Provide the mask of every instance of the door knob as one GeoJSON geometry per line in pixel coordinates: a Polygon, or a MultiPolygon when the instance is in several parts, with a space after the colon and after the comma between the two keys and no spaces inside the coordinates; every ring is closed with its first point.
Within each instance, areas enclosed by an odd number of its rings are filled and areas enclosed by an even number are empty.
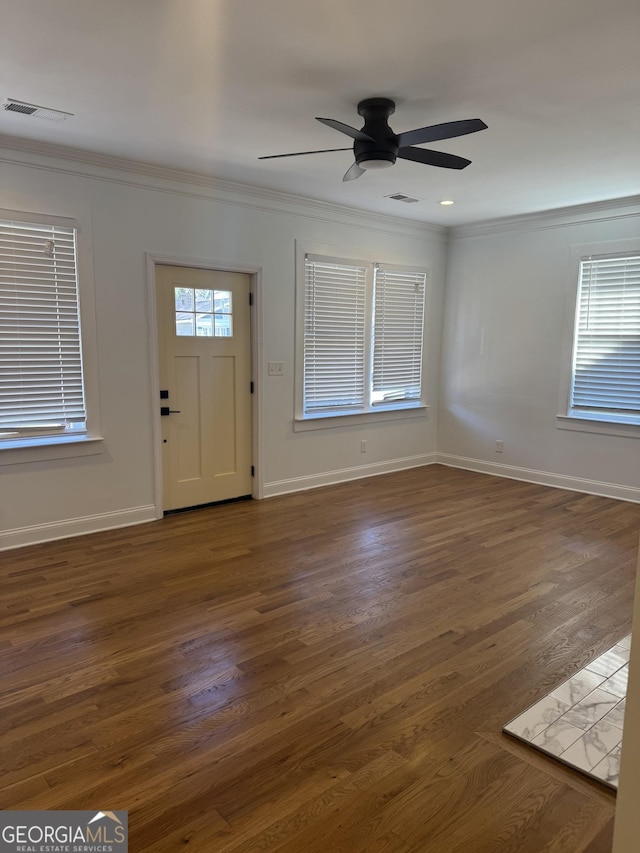
{"type": "Polygon", "coordinates": [[[171,414],[172,413],[180,413],[180,410],[171,410],[168,406],[164,406],[160,408],[160,412],[161,416],[167,416],[171,414]]]}

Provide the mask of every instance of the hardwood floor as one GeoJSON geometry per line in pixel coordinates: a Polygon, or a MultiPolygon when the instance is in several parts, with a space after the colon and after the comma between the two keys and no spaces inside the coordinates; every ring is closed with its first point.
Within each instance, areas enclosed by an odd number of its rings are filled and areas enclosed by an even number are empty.
{"type": "Polygon", "coordinates": [[[500,733],[502,725],[630,631],[640,512],[638,505],[434,466],[263,501],[237,503],[170,516],[156,523],[0,553],[0,809],[128,809],[131,853],[248,851],[418,853],[603,853],[610,850],[615,797],[608,790],[500,733]]]}

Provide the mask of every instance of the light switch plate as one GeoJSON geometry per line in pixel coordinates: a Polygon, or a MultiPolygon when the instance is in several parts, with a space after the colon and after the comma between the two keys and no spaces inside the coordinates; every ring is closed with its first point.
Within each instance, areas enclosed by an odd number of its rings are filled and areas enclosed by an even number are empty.
{"type": "Polygon", "coordinates": [[[284,362],[268,361],[268,376],[283,376],[284,372],[284,362]]]}

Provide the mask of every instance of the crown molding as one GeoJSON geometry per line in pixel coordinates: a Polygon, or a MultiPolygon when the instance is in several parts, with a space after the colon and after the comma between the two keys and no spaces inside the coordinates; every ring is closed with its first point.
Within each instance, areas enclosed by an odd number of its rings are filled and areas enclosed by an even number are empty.
{"type": "Polygon", "coordinates": [[[520,231],[537,231],[588,223],[628,218],[640,215],[640,194],[617,199],[612,199],[579,205],[484,221],[465,225],[453,226],[449,229],[449,239],[457,239],[520,231]]]}
{"type": "Polygon", "coordinates": [[[446,243],[449,228],[444,226],[376,213],[356,208],[229,181],[212,176],[74,148],[0,134],[0,161],[16,165],[25,166],[147,189],[196,197],[299,217],[300,216],[347,226],[372,229],[392,234],[440,243],[446,243]]]}
{"type": "Polygon", "coordinates": [[[640,195],[604,200],[585,204],[492,219],[454,226],[446,226],[377,213],[358,208],[234,182],[208,175],[80,149],[0,134],[0,161],[8,163],[158,191],[207,199],[286,215],[299,216],[349,227],[364,227],[378,231],[442,244],[451,239],[462,239],[512,232],[538,231],[587,223],[624,219],[640,215],[640,195]]]}

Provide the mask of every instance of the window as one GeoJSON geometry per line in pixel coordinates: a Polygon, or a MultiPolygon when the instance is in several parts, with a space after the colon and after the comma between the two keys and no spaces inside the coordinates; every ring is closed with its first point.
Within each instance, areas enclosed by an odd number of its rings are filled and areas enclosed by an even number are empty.
{"type": "Polygon", "coordinates": [[[575,324],[569,408],[569,416],[622,423],[640,424],[640,252],[626,254],[583,257],[580,262],[575,324]]]}
{"type": "Polygon", "coordinates": [[[213,290],[176,286],[174,290],[175,314],[175,330],[177,336],[190,336],[203,337],[207,336],[226,337],[232,337],[232,295],[230,291],[213,290]]]}
{"type": "Polygon", "coordinates": [[[378,405],[396,401],[419,401],[421,394],[423,330],[426,276],[425,272],[408,272],[380,267],[374,267],[374,314],[372,392],[372,405],[378,405]]]}
{"type": "Polygon", "coordinates": [[[0,219],[0,443],[4,448],[20,442],[35,443],[39,440],[63,440],[86,434],[86,419],[76,257],[76,228],[70,225],[0,219]]]}
{"type": "Polygon", "coordinates": [[[422,271],[308,254],[305,258],[302,403],[299,415],[302,419],[367,413],[420,406],[422,394],[422,360],[426,273],[422,271]]]}

